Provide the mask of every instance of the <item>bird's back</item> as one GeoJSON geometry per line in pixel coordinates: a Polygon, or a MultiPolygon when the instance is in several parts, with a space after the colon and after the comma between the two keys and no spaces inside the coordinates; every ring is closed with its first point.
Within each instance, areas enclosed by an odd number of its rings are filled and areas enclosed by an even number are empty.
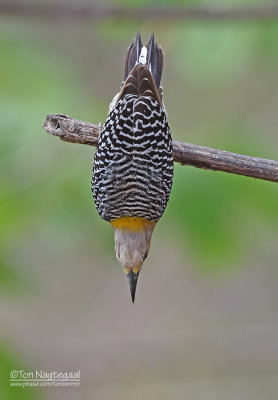
{"type": "Polygon", "coordinates": [[[168,201],[172,185],[173,169],[172,142],[166,115],[162,100],[162,91],[160,84],[163,62],[163,55],[161,50],[153,41],[153,35],[146,47],[142,46],[140,36],[130,47],[127,52],[125,67],[125,80],[106,121],[102,129],[97,151],[95,155],[92,183],[92,190],[98,212],[103,219],[109,221],[125,217],[135,217],[157,222],[164,211],[168,201]]]}

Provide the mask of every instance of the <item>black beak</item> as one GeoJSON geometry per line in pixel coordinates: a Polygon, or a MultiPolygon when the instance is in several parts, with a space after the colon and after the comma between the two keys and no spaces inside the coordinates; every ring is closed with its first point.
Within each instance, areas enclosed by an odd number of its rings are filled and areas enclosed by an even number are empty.
{"type": "Polygon", "coordinates": [[[131,297],[132,298],[132,302],[134,303],[136,290],[137,282],[140,270],[138,273],[135,273],[131,270],[129,274],[127,276],[129,281],[131,297]]]}

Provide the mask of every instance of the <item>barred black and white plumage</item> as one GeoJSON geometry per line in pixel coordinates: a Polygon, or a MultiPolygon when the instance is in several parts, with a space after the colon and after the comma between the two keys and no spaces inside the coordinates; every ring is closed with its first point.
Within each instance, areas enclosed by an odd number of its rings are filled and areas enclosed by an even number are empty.
{"type": "Polygon", "coordinates": [[[162,99],[162,90],[160,83],[163,65],[163,54],[161,49],[155,44],[153,34],[146,46],[142,46],[140,34],[137,34],[136,39],[128,49],[126,56],[124,78],[120,91],[113,99],[108,117],[102,128],[97,150],[95,155],[92,182],[92,191],[98,212],[103,219],[109,221],[114,229],[115,247],[116,257],[121,264],[129,280],[132,301],[134,302],[136,286],[139,273],[150,248],[151,236],[157,222],[163,214],[169,198],[172,186],[173,170],[172,140],[162,99]]]}
{"type": "Polygon", "coordinates": [[[125,80],[117,98],[102,129],[97,151],[95,155],[92,183],[92,189],[97,209],[101,217],[108,221],[126,216],[144,218],[151,221],[158,221],[164,211],[168,201],[172,186],[173,168],[172,141],[165,110],[162,101],[162,91],[160,84],[163,62],[163,54],[160,48],[153,42],[153,34],[146,48],[142,47],[140,35],[138,35],[135,42],[130,47],[127,52],[125,68],[125,80]]]}

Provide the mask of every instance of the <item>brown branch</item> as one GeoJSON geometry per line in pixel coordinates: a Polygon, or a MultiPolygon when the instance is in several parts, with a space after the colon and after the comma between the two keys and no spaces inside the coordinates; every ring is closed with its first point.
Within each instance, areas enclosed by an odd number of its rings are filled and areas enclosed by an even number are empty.
{"type": "MultiPolygon", "coordinates": [[[[181,142],[173,141],[173,151],[174,161],[181,163],[183,165],[191,165],[199,168],[222,171],[256,178],[274,182],[278,182],[278,162],[276,161],[243,155],[226,151],[209,148],[181,142]]],[[[85,144],[93,146],[97,146],[99,134],[99,126],[71,118],[65,115],[53,114],[55,115],[48,115],[43,127],[47,132],[67,142],[85,144]]]]}
{"type": "Polygon", "coordinates": [[[31,3],[27,4],[15,2],[0,3],[0,13],[7,15],[17,15],[21,16],[46,18],[51,19],[83,19],[92,20],[90,19],[120,18],[142,20],[150,19],[171,20],[180,20],[184,19],[197,20],[232,20],[257,21],[274,20],[278,18],[278,4],[249,7],[241,7],[229,9],[221,8],[189,7],[153,7],[135,8],[116,6],[103,6],[99,4],[82,5],[48,4],[41,4],[31,3]]]}

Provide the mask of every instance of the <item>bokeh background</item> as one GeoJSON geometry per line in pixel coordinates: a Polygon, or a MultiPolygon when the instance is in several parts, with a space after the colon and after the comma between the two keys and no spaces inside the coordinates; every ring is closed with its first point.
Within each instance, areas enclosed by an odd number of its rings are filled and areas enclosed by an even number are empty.
{"type": "MultiPolygon", "coordinates": [[[[275,183],[176,165],[172,195],[168,207],[153,236],[151,251],[140,276],[135,305],[131,303],[127,281],[114,256],[112,228],[98,217],[91,194],[90,184],[94,147],[65,143],[47,134],[42,127],[47,114],[60,113],[91,122],[105,121],[109,103],[121,84],[125,51],[139,29],[145,42],[153,31],[165,54],[165,66],[163,76],[164,98],[174,139],[271,159],[278,159],[278,25],[277,20],[265,21],[180,20],[145,18],[53,18],[42,16],[0,14],[0,178],[1,182],[0,217],[0,399],[72,399],[121,400],[128,399],[247,400],[276,399],[278,388],[278,272],[277,264],[278,188],[275,183]],[[9,374],[12,369],[59,371],[82,371],[80,388],[21,389],[9,386],[9,374]]],[[[246,1],[126,1],[102,2],[105,6],[154,7],[172,7],[193,6],[220,7],[253,6],[262,2],[246,1]]],[[[52,4],[44,0],[34,4],[52,4]]]]}

